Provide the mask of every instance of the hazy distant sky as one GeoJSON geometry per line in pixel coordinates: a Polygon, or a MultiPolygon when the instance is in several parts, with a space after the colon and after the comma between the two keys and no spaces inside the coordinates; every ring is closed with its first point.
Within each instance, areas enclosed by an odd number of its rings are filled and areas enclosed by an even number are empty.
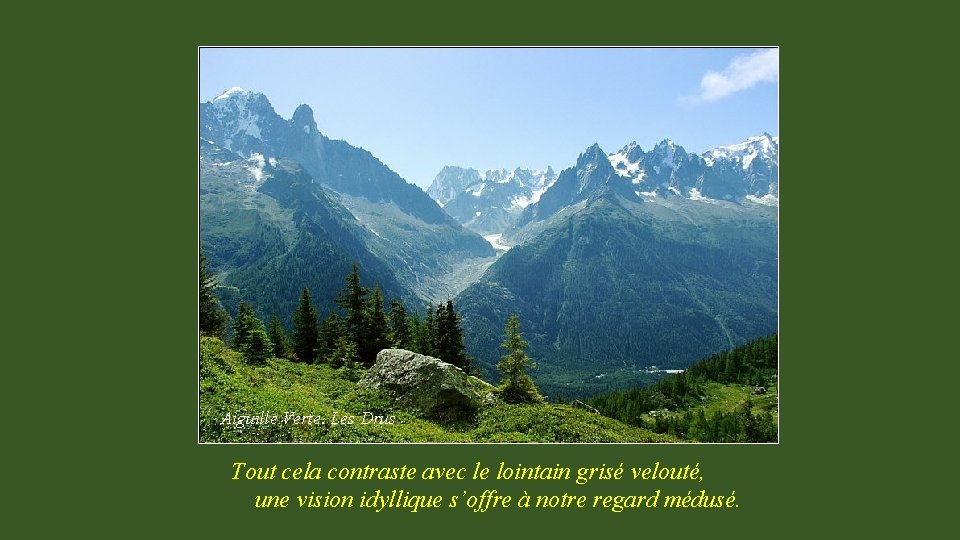
{"type": "Polygon", "coordinates": [[[296,106],[304,102],[313,108],[319,129],[326,135],[367,149],[404,178],[425,188],[445,164],[479,169],[553,166],[557,172],[574,164],[578,155],[596,141],[608,154],[635,140],[645,151],[666,137],[696,153],[715,146],[733,144],[765,131],[778,136],[778,49],[686,48],[266,48],[203,48],[200,52],[199,100],[208,101],[233,86],[264,93],[281,116],[289,120],[296,106]]]}

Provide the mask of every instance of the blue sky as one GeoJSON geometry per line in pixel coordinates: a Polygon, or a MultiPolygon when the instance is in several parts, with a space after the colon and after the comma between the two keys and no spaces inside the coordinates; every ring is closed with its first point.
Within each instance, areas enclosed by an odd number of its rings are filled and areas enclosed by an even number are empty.
{"type": "Polygon", "coordinates": [[[697,153],[719,145],[733,144],[765,131],[778,136],[778,49],[682,48],[259,48],[203,48],[200,52],[199,101],[208,101],[233,86],[264,93],[281,116],[288,119],[301,102],[311,106],[322,133],[367,149],[404,178],[425,188],[445,164],[481,169],[522,167],[540,169],[550,165],[557,171],[572,165],[582,151],[595,142],[608,154],[635,140],[645,151],[665,137],[697,153]]]}

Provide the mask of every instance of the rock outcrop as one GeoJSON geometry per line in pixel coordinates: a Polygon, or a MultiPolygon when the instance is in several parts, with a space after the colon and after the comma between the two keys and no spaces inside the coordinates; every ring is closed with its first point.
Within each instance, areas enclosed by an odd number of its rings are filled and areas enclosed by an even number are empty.
{"type": "Polygon", "coordinates": [[[438,421],[472,420],[482,405],[495,402],[494,387],[482,380],[466,374],[459,368],[435,358],[400,349],[386,349],[378,353],[376,362],[359,382],[360,387],[381,389],[394,398],[398,406],[419,416],[438,421]]]}

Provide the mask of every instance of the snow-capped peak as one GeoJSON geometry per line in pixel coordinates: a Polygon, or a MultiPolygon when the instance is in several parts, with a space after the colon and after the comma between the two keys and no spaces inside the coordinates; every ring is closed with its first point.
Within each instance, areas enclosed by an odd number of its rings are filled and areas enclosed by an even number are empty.
{"type": "Polygon", "coordinates": [[[230,98],[232,96],[238,94],[242,94],[246,92],[243,88],[237,86],[233,86],[224,92],[213,99],[213,101],[216,101],[230,98]]]}
{"type": "Polygon", "coordinates": [[[207,134],[213,134],[209,130],[215,127],[218,132],[216,138],[224,148],[247,156],[251,151],[249,139],[262,139],[261,128],[280,119],[263,93],[248,91],[234,86],[207,103],[201,104],[202,124],[205,124],[207,134]]]}
{"type": "Polygon", "coordinates": [[[732,145],[722,146],[706,151],[702,155],[708,166],[712,166],[716,160],[726,159],[739,161],[743,170],[747,170],[756,157],[775,158],[779,148],[779,138],[765,133],[762,135],[749,137],[746,141],[732,145]]]}
{"type": "Polygon", "coordinates": [[[549,166],[542,169],[530,169],[519,166],[512,169],[502,168],[479,171],[475,169],[455,166],[446,166],[437,175],[427,192],[450,215],[473,230],[486,234],[507,228],[523,209],[538,202],[543,195],[559,178],[553,168],[549,166]]]}
{"type": "Polygon", "coordinates": [[[663,157],[660,165],[676,170],[677,169],[677,165],[674,160],[676,149],[675,143],[671,139],[666,138],[656,145],[654,152],[659,150],[663,152],[663,157]]]}
{"type": "Polygon", "coordinates": [[[619,152],[610,154],[607,156],[610,163],[616,173],[623,178],[632,178],[636,184],[641,182],[644,176],[644,172],[641,167],[641,163],[642,149],[640,149],[636,142],[632,142],[622,148],[619,152]],[[634,161],[630,158],[632,154],[639,154],[634,161]]]}

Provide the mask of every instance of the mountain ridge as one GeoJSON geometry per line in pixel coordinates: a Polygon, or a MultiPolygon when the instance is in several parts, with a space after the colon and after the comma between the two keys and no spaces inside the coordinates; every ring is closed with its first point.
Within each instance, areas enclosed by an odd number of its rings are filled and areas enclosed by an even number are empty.
{"type": "Polygon", "coordinates": [[[714,147],[700,154],[689,152],[668,138],[664,138],[649,151],[645,151],[634,141],[604,156],[618,179],[599,177],[584,169],[583,159],[590,161],[605,174],[610,172],[598,163],[603,152],[597,142],[582,152],[573,168],[583,173],[576,183],[568,177],[560,184],[561,173],[511,212],[503,212],[503,197],[488,189],[484,177],[474,169],[449,165],[444,167],[431,184],[428,194],[436,200],[446,212],[462,224],[485,235],[500,233],[509,238],[511,229],[517,229],[529,222],[547,218],[559,209],[585,199],[577,195],[592,191],[591,185],[620,192],[627,198],[638,198],[654,202],[658,199],[677,197],[707,203],[725,201],[748,206],[756,204],[776,207],[779,203],[779,137],[764,133],[736,144],[714,147]],[[485,218],[492,212],[497,219],[485,218]],[[531,208],[541,203],[541,208],[531,208]]]}
{"type": "Polygon", "coordinates": [[[461,261],[492,259],[496,253],[492,246],[479,235],[463,227],[418,187],[406,181],[368,151],[343,141],[328,138],[318,130],[312,108],[305,104],[298,106],[288,121],[279,116],[265,95],[234,88],[211,101],[200,104],[200,137],[246,158],[258,156],[267,161],[278,158],[296,162],[335,197],[370,234],[362,237],[368,248],[389,265],[406,287],[416,292],[423,304],[454,296],[463,286],[464,274],[470,275],[473,269],[461,261]]]}
{"type": "Polygon", "coordinates": [[[284,159],[266,158],[259,154],[246,159],[207,140],[201,140],[200,167],[201,243],[209,260],[214,261],[221,286],[218,291],[229,311],[234,312],[239,301],[246,300],[255,306],[262,317],[274,312],[288,324],[302,287],[310,287],[320,310],[325,313],[334,307],[334,298],[354,261],[361,265],[364,279],[380,284],[385,295],[413,302],[418,296],[396,280],[394,272],[367,247],[369,234],[344,206],[295,162],[284,159]]]}
{"type": "Polygon", "coordinates": [[[705,177],[692,187],[687,183],[703,161],[666,138],[648,153],[631,144],[624,147],[624,160],[611,159],[596,143],[583,151],[572,168],[565,169],[537,203],[528,206],[500,241],[512,247],[488,268],[481,280],[462,291],[456,300],[468,327],[467,344],[485,370],[492,371],[497,355],[494,337],[508,315],[505,305],[515,308],[524,322],[532,356],[541,363],[533,378],[546,394],[578,399],[589,378],[617,374],[623,384],[645,380],[647,366],[682,368],[692,361],[776,330],[777,314],[777,209],[742,198],[738,201],[709,199],[699,194],[705,177]],[[658,182],[649,195],[641,190],[644,182],[658,182]],[[617,167],[624,161],[641,165],[617,167]]]}

